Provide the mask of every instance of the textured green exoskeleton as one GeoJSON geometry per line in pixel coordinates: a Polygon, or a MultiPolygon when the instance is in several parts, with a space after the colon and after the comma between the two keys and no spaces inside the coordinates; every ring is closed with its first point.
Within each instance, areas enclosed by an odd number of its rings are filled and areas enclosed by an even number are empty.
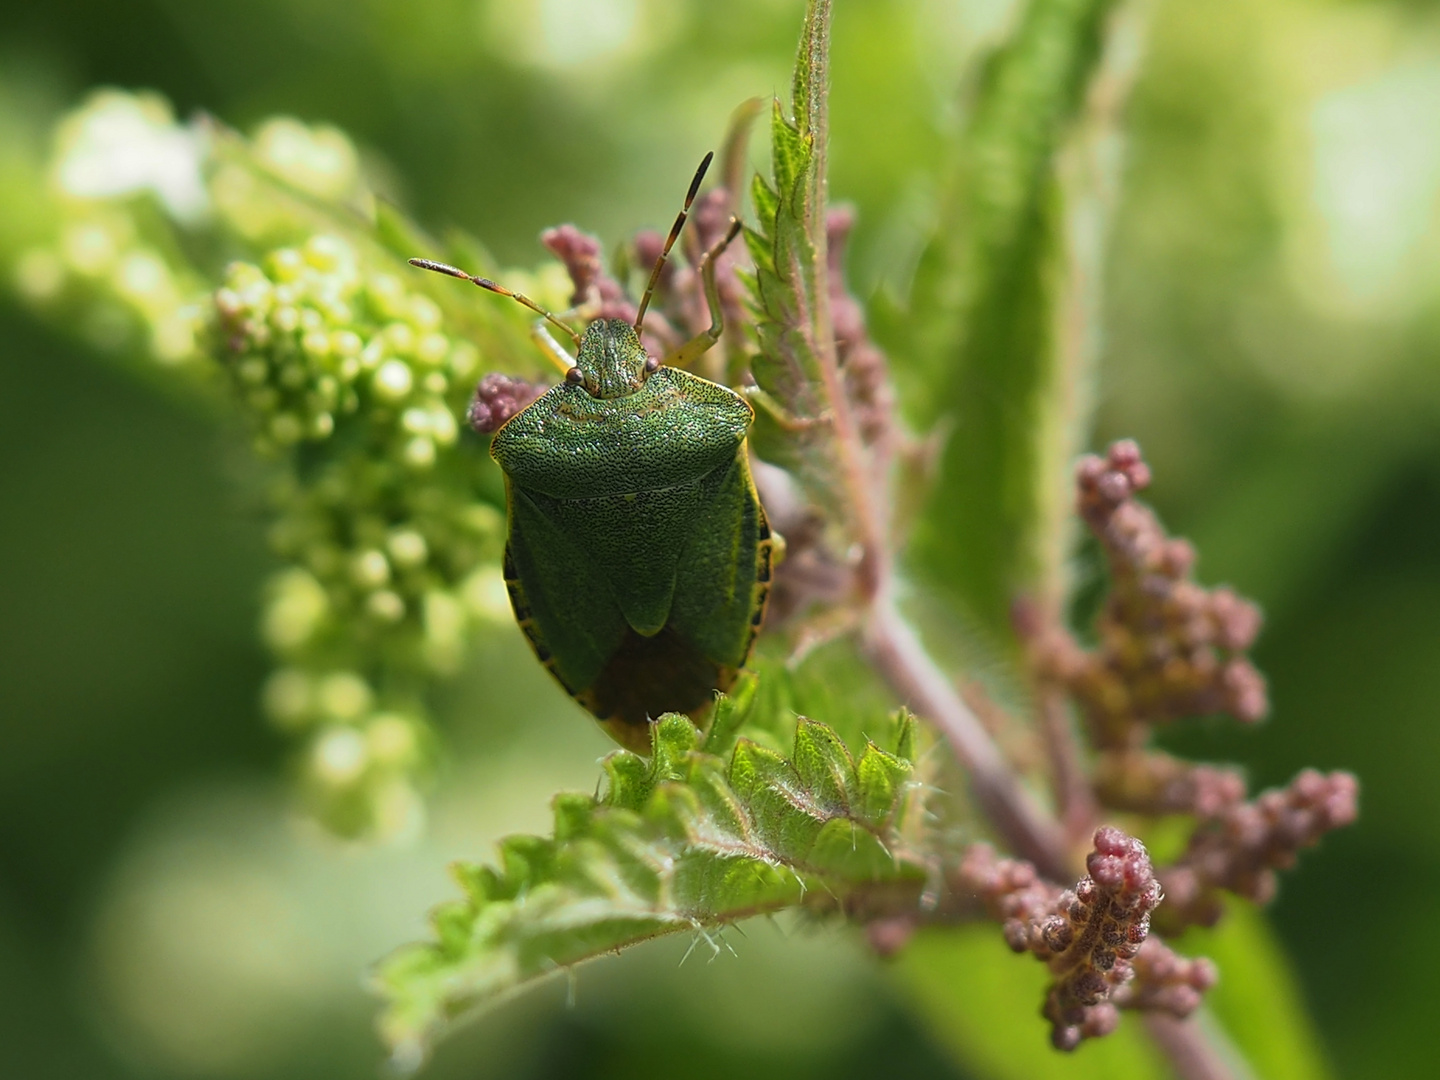
{"type": "MultiPolygon", "coordinates": [[[[738,231],[738,222],[701,264],[712,326],[659,362],[647,356],[638,333],[660,268],[686,217],[682,209],[653,273],[634,326],[622,319],[597,319],[578,340],[578,356],[564,380],[510,418],[495,432],[490,452],[506,476],[508,527],[504,572],[514,613],[541,663],[620,743],[641,753],[650,751],[649,722],[670,711],[699,716],[743,667],[763,620],[771,575],[772,539],[748,466],[746,438],[754,416],[750,405],[736,392],[681,369],[716,342],[723,326],[715,280],[715,258],[738,231]]],[[[456,275],[519,300],[571,334],[575,332],[523,296],[441,264],[412,259],[418,266],[456,275]]],[[[569,358],[542,326],[536,329],[552,356],[569,358]]],[[[691,185],[687,211],[710,159],[708,155],[691,185]]]]}
{"type": "Polygon", "coordinates": [[[542,663],[623,745],[649,752],[648,721],[668,711],[697,714],[730,684],[747,657],[763,617],[770,573],[771,537],[747,464],[746,437],[754,414],[735,392],[679,369],[649,364],[632,326],[623,320],[600,320],[587,328],[576,365],[584,378],[553,388],[507,422],[494,437],[490,453],[506,473],[509,526],[504,571],[516,617],[542,663]]]}

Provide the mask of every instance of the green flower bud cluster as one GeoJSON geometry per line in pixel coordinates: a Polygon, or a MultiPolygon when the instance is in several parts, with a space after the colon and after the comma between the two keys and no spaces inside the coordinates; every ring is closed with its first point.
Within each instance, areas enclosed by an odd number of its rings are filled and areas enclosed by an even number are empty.
{"type": "MultiPolygon", "coordinates": [[[[345,835],[395,836],[413,833],[424,819],[418,788],[435,753],[424,697],[435,676],[454,669],[476,630],[511,623],[499,562],[504,529],[499,476],[480,442],[459,429],[480,365],[512,368],[532,357],[523,313],[408,270],[403,257],[428,243],[390,211],[387,236],[407,236],[399,253],[386,248],[355,147],[342,132],[281,117],[265,122],[249,141],[206,120],[181,124],[158,96],[101,91],[60,122],[50,164],[32,170],[51,182],[33,201],[46,210],[16,253],[1,252],[20,295],[60,329],[77,329],[91,344],[156,360],[191,392],[221,388],[247,419],[258,451],[273,465],[271,545],[285,565],[267,584],[261,634],[281,665],[261,694],[266,713],[302,740],[301,785],[320,818],[345,835]],[[221,253],[241,259],[221,268],[221,253]]],[[[468,250],[456,257],[483,263],[484,254],[468,250]]]]}
{"type": "Polygon", "coordinates": [[[15,269],[15,281],[23,298],[59,319],[79,316],[78,328],[91,344],[111,353],[136,348],[165,365],[192,364],[200,359],[195,340],[200,327],[203,284],[187,267],[169,262],[129,216],[92,210],[67,220],[55,245],[31,247],[20,256],[15,269]]]}
{"type": "Polygon", "coordinates": [[[203,119],[178,123],[169,103],[157,94],[106,90],[96,92],[57,125],[52,159],[34,173],[49,176],[31,193],[46,226],[29,232],[38,240],[5,257],[16,293],[59,327],[78,330],[88,343],[105,351],[140,354],[167,366],[205,367],[204,329],[216,264],[208,258],[216,249],[260,251],[283,238],[305,237],[323,225],[324,212],[296,197],[296,192],[350,212],[365,214],[374,210],[355,147],[341,131],[280,117],[262,123],[249,143],[203,119]]]}
{"type": "Polygon", "coordinates": [[[18,295],[57,324],[76,328],[88,343],[107,352],[140,352],[167,366],[197,364],[202,358],[196,341],[203,324],[202,300],[208,291],[207,282],[179,252],[174,242],[176,224],[197,224],[209,211],[201,174],[204,149],[198,131],[178,124],[167,102],[153,94],[130,94],[108,90],[97,92],[58,125],[46,189],[35,194],[51,220],[45,236],[16,254],[9,273],[18,295]]]}
{"type": "Polygon", "coordinates": [[[274,249],[256,263],[234,263],[214,297],[216,349],[263,454],[288,462],[273,488],[272,546],[291,565],[272,580],[262,622],[265,640],[285,665],[266,687],[265,708],[279,724],[310,732],[305,774],[323,817],[340,830],[394,834],[409,831],[420,812],[412,780],[424,768],[427,725],[421,701],[427,678],[454,668],[472,629],[509,618],[499,560],[503,539],[503,511],[476,492],[496,491],[492,464],[477,441],[461,442],[456,416],[464,410],[479,361],[475,346],[444,334],[440,307],[393,275],[365,264],[353,245],[334,235],[316,235],[299,246],[274,249]]]}
{"type": "Polygon", "coordinates": [[[441,331],[442,310],[425,295],[408,292],[395,275],[384,273],[363,274],[353,248],[335,236],[313,236],[302,246],[273,250],[261,265],[233,263],[214,299],[225,341],[222,353],[240,396],[252,414],[266,418],[258,438],[267,450],[331,437],[338,417],[356,413],[364,399],[370,434],[384,437],[386,453],[394,453],[418,474],[432,468],[440,452],[456,443],[459,429],[448,398],[465,401],[478,364],[478,351],[467,342],[453,340],[441,331]]]}

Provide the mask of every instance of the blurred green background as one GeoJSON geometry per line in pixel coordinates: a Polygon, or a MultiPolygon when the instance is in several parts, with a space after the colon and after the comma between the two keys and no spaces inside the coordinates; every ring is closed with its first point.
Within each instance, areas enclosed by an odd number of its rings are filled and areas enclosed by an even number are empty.
{"type": "MultiPolygon", "coordinates": [[[[1190,754],[1243,761],[1258,785],[1283,782],[1302,766],[1354,769],[1363,781],[1362,820],[1305,857],[1270,910],[1339,1076],[1431,1076],[1440,946],[1428,932],[1440,889],[1440,463],[1440,12],[1426,2],[1168,1],[1151,4],[1145,59],[1130,107],[1124,185],[1109,261],[1097,445],[1124,434],[1139,439],[1157,473],[1151,496],[1172,529],[1197,541],[1204,581],[1229,582],[1264,605],[1268,622],[1256,658],[1271,680],[1273,718],[1254,732],[1202,723],[1169,740],[1190,754]]],[[[604,741],[551,686],[509,627],[482,641],[441,704],[451,751],[434,797],[428,838],[410,849],[346,849],[294,820],[285,777],[286,743],[259,720],[258,585],[271,565],[236,432],[31,317],[7,282],[0,305],[0,1073],[21,1078],[372,1076],[377,1054],[361,972],[388,948],[421,934],[424,907],[452,893],[441,867],[509,831],[546,829],[552,791],[593,788],[604,741]]],[[[276,113],[338,125],[356,140],[381,188],[429,227],[459,224],[483,238],[506,265],[533,266],[541,227],[570,219],[614,242],[641,225],[664,225],[693,166],[742,98],[786,91],[802,5],[786,0],[242,0],[9,3],[0,22],[0,262],[29,239],[19,191],[58,117],[97,85],[157,89],[183,114],[202,109],[243,130],[276,113]]],[[[507,1006],[441,1048],[432,1076],[725,1076],[966,1075],[925,1033],[852,934],[760,923],[712,963],[672,941],[582,970],[572,993],[557,983],[507,1006]]],[[[848,273],[857,292],[904,291],[929,223],[974,58],[1014,14],[1008,0],[838,0],[834,59],[832,193],[860,211],[848,273]]]]}

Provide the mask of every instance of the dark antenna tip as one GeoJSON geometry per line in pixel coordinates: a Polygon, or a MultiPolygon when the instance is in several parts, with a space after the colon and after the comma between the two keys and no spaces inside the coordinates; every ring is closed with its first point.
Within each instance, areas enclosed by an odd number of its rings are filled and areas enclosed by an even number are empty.
{"type": "Polygon", "coordinates": [[[714,157],[714,151],[707,151],[694,176],[687,193],[686,202],[687,209],[698,193],[699,188],[714,157]]]}
{"type": "Polygon", "coordinates": [[[469,280],[471,276],[456,267],[424,258],[412,258],[408,260],[409,264],[418,268],[435,272],[462,279],[469,280]]]}
{"type": "Polygon", "coordinates": [[[688,214],[714,156],[713,151],[707,151],[690,184],[683,206],[672,227],[653,269],[638,307],[633,328],[637,336],[642,332],[644,319],[667,258],[685,223],[688,214]]]}

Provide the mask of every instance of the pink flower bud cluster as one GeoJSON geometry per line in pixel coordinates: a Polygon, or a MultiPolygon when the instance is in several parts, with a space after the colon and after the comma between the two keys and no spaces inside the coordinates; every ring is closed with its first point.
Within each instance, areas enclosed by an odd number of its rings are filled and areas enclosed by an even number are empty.
{"type": "Polygon", "coordinates": [[[583,232],[572,223],[544,230],[541,236],[541,243],[564,263],[572,282],[573,290],[570,300],[572,307],[590,306],[594,309],[590,317],[620,318],[634,322],[637,305],[626,297],[623,287],[605,271],[602,261],[602,248],[598,239],[583,232]]]}
{"type": "Polygon", "coordinates": [[[1052,1043],[1061,1050],[1073,1050],[1083,1039],[1108,1034],[1118,1023],[1114,1002],[1109,1001],[1111,990],[1133,979],[1132,961],[1149,934],[1150,915],[1162,896],[1143,843],[1113,827],[1098,829],[1094,838],[1095,850],[1086,858],[1089,875],[1078,883],[1074,891],[1063,895],[1059,911],[1042,923],[1042,935],[1052,955],[1048,965],[1057,978],[1047,996],[1043,1013],[1052,1023],[1052,1043]]]}
{"type": "MultiPolygon", "coordinates": [[[[1153,818],[1180,813],[1196,819],[1186,852],[1176,865],[1153,872],[1143,845],[1116,829],[1100,829],[1087,864],[1091,875],[1066,894],[1038,879],[1031,865],[998,858],[986,847],[972,850],[961,866],[958,885],[978,895],[1003,926],[1010,947],[1045,959],[1055,977],[1043,1006],[1055,1046],[1066,1050],[1115,1028],[1119,1008],[1163,1012],[1182,1020],[1194,1011],[1218,976],[1209,960],[1180,958],[1159,937],[1146,937],[1162,888],[1166,903],[1154,916],[1157,931],[1166,934],[1219,920],[1226,890],[1263,904],[1276,893],[1276,871],[1294,865],[1298,851],[1357,817],[1357,782],[1349,773],[1302,772],[1290,785],[1247,802],[1244,776],[1235,768],[1186,762],[1149,747],[1154,724],[1221,710],[1247,723],[1261,719],[1268,709],[1264,681],[1245,656],[1261,625],[1258,609],[1228,589],[1204,590],[1190,578],[1196,556],[1187,542],[1167,536],[1155,515],[1134,497],[1150,483],[1150,472],[1133,441],[1113,443],[1105,457],[1087,456],[1077,466],[1078,511],[1099,542],[1109,566],[1110,590],[1097,623],[1098,645],[1087,652],[1050,611],[1023,599],[1014,606],[1014,626],[1026,644],[1038,692],[1059,703],[1068,696],[1085,720],[1090,742],[1089,768],[1074,766],[1080,778],[1067,784],[1065,751],[1080,761],[1079,747],[1052,746],[1051,760],[1057,798],[1077,822],[1091,821],[1096,805],[1153,818]]],[[[1069,731],[1059,724],[1046,737],[1057,744],[1069,731]]]]}
{"type": "Polygon", "coordinates": [[[1112,993],[1112,1001],[1118,1008],[1145,1011],[1165,1012],[1181,1020],[1191,1014],[1201,1005],[1204,995],[1218,981],[1218,972],[1213,962],[1206,957],[1188,958],[1179,956],[1157,937],[1153,936],[1146,940],[1131,962],[1135,978],[1112,993]]]}
{"type": "Polygon", "coordinates": [[[1077,466],[1078,510],[1105,552],[1110,574],[1110,593],[1098,622],[1099,648],[1087,653],[1067,636],[1056,632],[1032,643],[1041,674],[1065,685],[1083,709],[1101,747],[1131,746],[1139,737],[1136,726],[1224,711],[1244,722],[1258,721],[1269,711],[1264,679],[1243,654],[1252,645],[1262,621],[1257,608],[1227,588],[1206,590],[1190,579],[1196,555],[1187,541],[1168,537],[1153,512],[1133,498],[1150,483],[1150,471],[1133,441],[1113,443],[1106,457],[1086,456],[1077,466]]]}
{"type": "MultiPolygon", "coordinates": [[[[1135,961],[1148,937],[1151,915],[1163,895],[1143,844],[1115,827],[1102,827],[1094,835],[1094,849],[1087,859],[1087,875],[1068,891],[1041,880],[1030,863],[1000,858],[986,845],[975,845],[961,864],[958,884],[978,896],[993,916],[1003,920],[1006,941],[1015,952],[1030,952],[1045,962],[1055,977],[1046,996],[1042,1014],[1052,1023],[1052,1041],[1058,1049],[1073,1050],[1082,1040],[1109,1034],[1119,1021],[1112,994],[1136,976],[1135,961]]],[[[1132,992],[1126,1000],[1130,1008],[1168,1007],[1176,997],[1148,991],[1138,996],[1132,992]]]]}
{"type": "Polygon", "coordinates": [[[1262,904],[1270,901],[1277,891],[1276,871],[1294,866],[1299,849],[1315,845],[1325,833],[1353,822],[1358,814],[1358,783],[1353,774],[1341,771],[1325,774],[1306,768],[1284,788],[1267,791],[1254,800],[1233,806],[1218,818],[1197,828],[1181,861],[1161,872],[1168,900],[1164,923],[1177,928],[1189,924],[1214,925],[1222,912],[1219,890],[1226,890],[1262,904]]]}
{"type": "Polygon", "coordinates": [[[969,848],[958,869],[956,891],[977,896],[992,917],[1002,922],[1005,939],[1015,952],[1033,951],[1032,942],[1040,940],[1032,932],[1055,908],[1062,893],[1061,888],[1042,879],[1032,864],[1026,861],[999,857],[990,844],[976,843],[969,848]]]}
{"type": "MultiPolygon", "coordinates": [[[[701,279],[687,260],[696,258],[721,238],[729,224],[730,195],[722,188],[715,188],[699,198],[691,212],[690,221],[677,246],[663,267],[645,323],[644,343],[650,355],[658,357],[679,346],[711,321],[701,279]]],[[[624,284],[603,267],[601,242],[568,223],[542,232],[541,242],[564,263],[573,285],[571,304],[582,309],[587,318],[612,318],[633,322],[638,312],[637,301],[628,294],[624,284]]],[[[743,245],[733,243],[718,263],[717,283],[727,324],[733,328],[744,324],[746,316],[733,270],[737,252],[743,251],[743,245]]],[[[664,235],[650,229],[637,233],[632,243],[633,265],[647,279],[664,246],[664,235]]]]}
{"type": "Polygon", "coordinates": [[[1245,779],[1237,769],[1190,763],[1160,752],[1126,749],[1103,751],[1096,757],[1093,773],[1094,790],[1102,803],[1109,808],[1150,815],[1190,814],[1203,819],[1214,819],[1243,801],[1246,795],[1245,779]]]}
{"type": "Polygon", "coordinates": [[[477,386],[466,414],[469,425],[480,434],[493,434],[508,420],[539,397],[548,389],[545,385],[498,373],[484,375],[477,386]]]}

